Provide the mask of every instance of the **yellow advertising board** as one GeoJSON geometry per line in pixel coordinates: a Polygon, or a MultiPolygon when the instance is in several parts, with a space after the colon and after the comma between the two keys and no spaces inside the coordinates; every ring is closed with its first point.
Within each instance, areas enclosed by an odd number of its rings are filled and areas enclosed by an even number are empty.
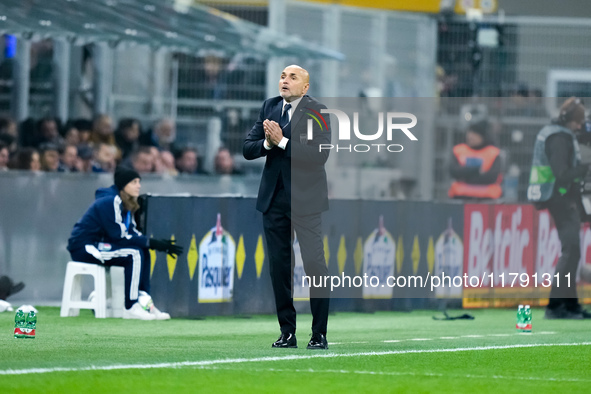
{"type": "MultiPolygon", "coordinates": [[[[442,5],[447,2],[440,0],[415,0],[413,1],[403,0],[312,0],[306,0],[306,1],[319,3],[334,4],[345,6],[372,8],[397,11],[401,11],[425,13],[440,13],[442,5]]],[[[466,10],[471,8],[481,10],[484,14],[496,12],[498,5],[498,0],[455,0],[454,12],[460,14],[466,13],[466,10]]],[[[448,2],[454,4],[452,0],[448,2]]]]}

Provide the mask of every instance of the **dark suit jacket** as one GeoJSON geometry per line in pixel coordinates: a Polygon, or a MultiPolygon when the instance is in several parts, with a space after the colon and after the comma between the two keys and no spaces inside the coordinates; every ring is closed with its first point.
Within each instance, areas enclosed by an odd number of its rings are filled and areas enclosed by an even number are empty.
{"type": "Polygon", "coordinates": [[[328,210],[328,197],[326,173],[324,167],[329,155],[329,150],[319,151],[319,144],[331,144],[329,116],[323,115],[327,124],[323,126],[323,130],[313,119],[313,140],[307,140],[307,120],[313,118],[306,114],[311,113],[317,118],[320,110],[327,107],[306,94],[301,100],[292,116],[291,122],[284,129],[284,134],[289,140],[285,150],[275,147],[267,151],[263,145],[265,137],[263,126],[263,121],[267,119],[274,120],[279,123],[281,115],[283,98],[279,96],[268,99],[264,102],[257,121],[250,131],[244,143],[243,154],[246,159],[250,160],[266,156],[266,161],[263,172],[257,200],[257,210],[264,213],[269,209],[279,177],[281,176],[286,191],[291,197],[292,211],[301,215],[307,215],[328,210]]]}

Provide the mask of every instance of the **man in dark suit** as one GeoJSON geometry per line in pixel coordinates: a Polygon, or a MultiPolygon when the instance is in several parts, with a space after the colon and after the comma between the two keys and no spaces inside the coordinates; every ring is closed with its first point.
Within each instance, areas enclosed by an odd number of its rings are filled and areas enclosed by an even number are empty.
{"type": "MultiPolygon", "coordinates": [[[[299,66],[293,65],[285,68],[281,74],[279,85],[280,96],[268,99],[264,102],[257,121],[246,138],[243,148],[244,157],[249,160],[265,156],[266,160],[259,191],[256,209],[263,213],[263,223],[277,312],[281,333],[279,339],[271,346],[278,348],[297,348],[296,332],[296,313],[293,302],[292,288],[293,284],[294,256],[293,248],[294,230],[299,242],[306,276],[316,279],[315,284],[328,275],[321,234],[321,213],[328,209],[327,179],[324,165],[328,158],[328,150],[320,150],[320,144],[330,144],[329,122],[323,122],[326,130],[312,121],[312,135],[308,135],[307,113],[317,116],[325,106],[306,94],[309,88],[309,73],[299,66]]],[[[326,337],[330,292],[327,288],[310,286],[310,304],[313,317],[311,337],[307,349],[328,349],[326,337]]]]}

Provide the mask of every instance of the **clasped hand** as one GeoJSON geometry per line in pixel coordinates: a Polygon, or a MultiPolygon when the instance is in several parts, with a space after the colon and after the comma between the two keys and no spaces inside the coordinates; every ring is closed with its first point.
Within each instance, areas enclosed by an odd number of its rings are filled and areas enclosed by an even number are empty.
{"type": "Polygon", "coordinates": [[[263,126],[265,134],[265,138],[268,145],[273,146],[278,145],[281,141],[283,137],[283,132],[279,124],[275,121],[266,119],[263,123],[263,126]]]}

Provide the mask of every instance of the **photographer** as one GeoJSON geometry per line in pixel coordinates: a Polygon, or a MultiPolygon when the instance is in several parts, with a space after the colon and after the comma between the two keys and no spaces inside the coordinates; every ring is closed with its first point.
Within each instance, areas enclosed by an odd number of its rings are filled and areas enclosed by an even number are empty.
{"type": "Polygon", "coordinates": [[[557,263],[554,277],[545,316],[546,319],[576,319],[591,318],[591,313],[584,311],[578,301],[576,285],[577,266],[580,259],[580,242],[579,235],[581,220],[581,182],[588,172],[589,164],[581,164],[580,150],[577,138],[585,121],[585,109],[581,99],[570,97],[560,108],[559,117],[541,129],[536,139],[527,197],[530,202],[534,203],[537,209],[548,209],[554,221],[562,247],[562,253],[557,263]]]}

